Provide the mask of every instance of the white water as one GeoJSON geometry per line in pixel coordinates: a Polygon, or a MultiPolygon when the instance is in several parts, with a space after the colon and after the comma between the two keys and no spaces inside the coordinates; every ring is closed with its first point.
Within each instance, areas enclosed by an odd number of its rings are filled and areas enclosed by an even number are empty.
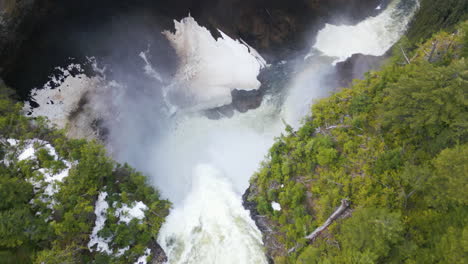
{"type": "Polygon", "coordinates": [[[273,138],[283,127],[277,119],[274,105],[267,102],[261,107],[241,115],[236,114],[232,119],[211,120],[203,116],[195,115],[181,117],[168,135],[152,156],[156,158],[154,170],[162,173],[163,177],[157,177],[156,182],[174,202],[174,208],[161,231],[158,241],[168,254],[171,263],[266,263],[261,246],[261,235],[241,203],[241,194],[247,187],[249,179],[273,142],[273,138]]]}
{"type": "Polygon", "coordinates": [[[262,253],[261,240],[261,234],[256,228],[254,222],[250,219],[249,214],[242,206],[239,196],[232,190],[232,186],[225,176],[211,164],[199,164],[194,169],[192,188],[183,204],[175,208],[171,213],[161,231],[160,242],[170,259],[169,263],[266,263],[265,258],[262,253]]]}
{"type": "MultiPolygon", "coordinates": [[[[231,119],[211,120],[201,116],[187,116],[178,120],[177,124],[158,151],[164,150],[164,155],[151,155],[159,159],[164,156],[166,168],[155,171],[165,171],[165,186],[173,186],[168,189],[174,194],[182,189],[182,193],[189,192],[181,203],[177,202],[161,231],[158,241],[169,255],[169,263],[266,263],[261,246],[261,237],[245,210],[241,207],[240,196],[248,184],[248,180],[259,165],[276,135],[279,135],[284,127],[282,119],[296,127],[300,125],[300,119],[310,111],[310,105],[313,99],[325,96],[329,88],[322,86],[324,76],[330,71],[331,59],[314,57],[314,61],[298,72],[297,77],[290,85],[288,95],[283,105],[279,107],[271,100],[266,100],[258,109],[242,114],[235,114],[231,119]],[[180,161],[174,169],[174,160],[180,161]]],[[[399,17],[396,8],[398,1],[391,4],[384,14],[374,18],[370,18],[353,27],[345,26],[324,29],[319,35],[320,47],[333,47],[322,52],[331,57],[347,57],[356,52],[379,55],[384,52],[401,36],[412,12],[406,17],[399,17]],[[354,48],[341,52],[342,47],[335,46],[336,40],[332,38],[323,39],[324,33],[339,37],[342,31],[360,32],[349,36],[361,49],[354,48]],[[379,42],[371,45],[363,45],[358,42],[364,39],[370,42],[375,41],[376,32],[373,28],[384,26],[378,33],[379,42]],[[371,30],[367,27],[362,27],[363,23],[373,25],[371,30]],[[392,23],[399,24],[395,27],[388,27],[392,23]]]]}
{"type": "MultiPolygon", "coordinates": [[[[328,25],[319,33],[315,49],[330,57],[313,55],[298,68],[294,79],[287,88],[287,97],[281,105],[275,97],[265,98],[260,107],[243,114],[236,112],[232,118],[211,120],[193,110],[222,105],[230,102],[230,91],[235,88],[258,89],[257,73],[266,64],[253,49],[226,36],[217,41],[191,18],[177,24],[176,33],[165,33],[171,40],[180,59],[179,69],[172,83],[163,89],[168,106],[155,105],[153,98],[145,94],[118,93],[96,98],[93,103],[103,99],[102,105],[113,105],[111,120],[104,120],[111,125],[110,147],[118,158],[150,174],[155,185],[174,203],[174,207],[161,230],[158,241],[168,255],[170,264],[203,263],[266,263],[260,233],[241,204],[241,196],[247,186],[250,178],[263,159],[274,139],[284,128],[284,121],[298,128],[301,118],[309,113],[312,100],[327,95],[332,88],[323,83],[325,76],[332,71],[332,60],[341,60],[357,52],[378,55],[386,51],[401,35],[413,11],[400,12],[396,4],[403,2],[412,2],[413,9],[417,0],[396,0],[379,16],[367,19],[356,26],[336,26],[328,25]],[[173,109],[175,105],[179,110],[189,109],[193,111],[170,111],[165,118],[157,117],[159,107],[173,109]],[[164,119],[161,126],[151,124],[159,118],[164,119]],[[180,103],[178,96],[182,91],[187,92],[180,103]],[[109,99],[116,100],[111,104],[107,103],[109,99]]],[[[145,53],[140,53],[145,66],[142,70],[160,82],[164,78],[154,69],[145,53]]],[[[126,89],[126,85],[118,85],[119,90],[126,89]]]]}
{"type": "Polygon", "coordinates": [[[316,43],[313,47],[320,51],[325,55],[336,58],[335,63],[345,60],[354,54],[361,53],[361,54],[379,56],[383,55],[391,46],[397,42],[406,29],[409,22],[419,6],[417,0],[404,0],[400,1],[394,1],[390,3],[386,10],[377,16],[365,20],[353,26],[340,26],[328,24],[318,33],[316,43]],[[407,5],[403,10],[400,5],[407,5]]]}
{"type": "Polygon", "coordinates": [[[189,16],[180,21],[174,21],[176,32],[172,33],[168,31],[163,32],[175,50],[179,58],[179,68],[176,74],[175,80],[168,89],[167,95],[172,104],[184,109],[199,110],[213,108],[232,103],[231,91],[235,89],[242,90],[255,90],[260,87],[260,83],[256,78],[264,64],[264,61],[255,50],[249,51],[249,47],[231,38],[220,31],[222,38],[214,39],[208,30],[197,23],[194,18],[189,16]]]}

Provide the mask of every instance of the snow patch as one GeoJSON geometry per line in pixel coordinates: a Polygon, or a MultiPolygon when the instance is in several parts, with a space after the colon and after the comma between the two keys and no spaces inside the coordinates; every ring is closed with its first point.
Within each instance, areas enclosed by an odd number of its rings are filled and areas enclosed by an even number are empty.
{"type": "Polygon", "coordinates": [[[45,116],[59,129],[67,128],[67,133],[69,137],[76,138],[81,138],[96,139],[98,136],[95,125],[97,121],[106,120],[114,120],[118,119],[117,112],[113,107],[121,96],[122,86],[116,82],[107,80],[105,76],[105,69],[98,68],[97,63],[94,58],[88,58],[96,75],[90,77],[85,74],[83,68],[78,64],[71,64],[66,69],[58,67],[56,69],[60,71],[61,75],[51,77],[50,81],[45,84],[41,89],[34,88],[31,92],[32,99],[40,106],[34,109],[29,102],[25,102],[24,111],[33,117],[45,116]]]}
{"type": "Polygon", "coordinates": [[[144,255],[140,256],[136,262],[133,264],[147,264],[147,258],[150,256],[151,252],[151,251],[148,247],[145,251],[144,255]]]}
{"type": "MultiPolygon", "coordinates": [[[[64,178],[68,176],[70,170],[73,164],[63,159],[66,168],[59,172],[60,173],[54,174],[50,169],[42,168],[38,169],[39,172],[43,174],[44,177],[43,182],[47,183],[44,192],[46,195],[51,196],[58,192],[58,188],[56,185],[57,182],[62,182],[64,178]]],[[[35,158],[35,154],[38,149],[35,149],[34,145],[37,144],[39,145],[39,149],[45,148],[49,154],[55,159],[53,160],[58,160],[59,158],[54,147],[48,143],[48,142],[36,139],[28,141],[26,147],[18,157],[19,161],[35,158]]],[[[37,186],[41,186],[41,182],[33,182],[37,186]]]]}
{"type": "Polygon", "coordinates": [[[31,117],[45,116],[54,124],[61,129],[65,128],[69,115],[79,107],[79,104],[84,95],[90,91],[90,89],[96,85],[97,80],[87,77],[82,71],[81,66],[72,63],[67,69],[57,68],[63,72],[59,77],[52,77],[50,81],[45,84],[41,89],[34,88],[31,92],[32,98],[39,106],[38,108],[33,108],[28,101],[25,103],[24,110],[31,113],[31,117]],[[74,76],[69,72],[73,69],[77,69],[78,74],[74,76]],[[56,89],[52,87],[57,86],[56,89]]]}
{"type": "Polygon", "coordinates": [[[6,140],[10,146],[17,146],[19,143],[19,141],[14,139],[8,139],[6,140]]]}
{"type": "Polygon", "coordinates": [[[281,209],[281,205],[279,203],[275,202],[271,202],[271,205],[274,211],[280,211],[281,209]]]}
{"type": "Polygon", "coordinates": [[[99,236],[98,233],[105,225],[107,209],[110,208],[106,200],[105,200],[107,196],[107,192],[101,192],[98,197],[95,207],[95,212],[96,216],[95,225],[92,232],[90,236],[90,240],[88,244],[88,248],[92,251],[94,250],[91,248],[97,244],[96,251],[103,252],[109,254],[113,252],[109,249],[109,245],[110,239],[106,239],[99,236]]]}
{"type": "Polygon", "coordinates": [[[33,144],[29,144],[23,152],[18,156],[18,160],[21,161],[25,160],[30,159],[33,157],[34,157],[35,151],[33,144]]]}
{"type": "Polygon", "coordinates": [[[62,182],[64,178],[68,177],[69,173],[69,171],[72,165],[69,161],[65,161],[66,168],[59,173],[57,174],[53,174],[47,170],[46,169],[42,169],[38,170],[44,175],[44,182],[48,184],[47,185],[44,191],[45,195],[51,196],[58,192],[60,188],[56,187],[58,182],[62,182]]]}
{"type": "MultiPolygon", "coordinates": [[[[63,181],[69,174],[69,171],[73,165],[70,161],[62,160],[66,168],[58,172],[48,168],[34,168],[44,177],[40,178],[33,177],[26,180],[34,186],[34,192],[37,193],[42,190],[45,191],[38,197],[42,202],[46,203],[48,208],[52,209],[56,202],[53,198],[53,195],[59,191],[58,183],[63,181]]],[[[46,149],[49,155],[51,155],[55,161],[60,159],[56,152],[55,148],[52,145],[45,141],[37,139],[33,139],[24,141],[24,145],[20,145],[20,141],[15,139],[8,139],[6,140],[12,147],[17,148],[10,153],[7,153],[6,158],[2,161],[8,166],[15,158],[11,155],[17,155],[18,162],[28,160],[34,161],[36,158],[36,152],[40,149],[46,149]]],[[[34,198],[29,203],[34,204],[34,198]]]]}
{"type": "Polygon", "coordinates": [[[117,253],[116,252],[116,257],[119,257],[123,255],[130,247],[128,246],[124,247],[126,248],[119,249],[117,253]]]}
{"type": "MultiPolygon", "coordinates": [[[[149,208],[142,202],[141,201],[137,202],[136,202],[134,206],[130,207],[123,203],[121,208],[117,208],[115,214],[116,217],[119,217],[119,220],[124,223],[129,224],[131,220],[136,218],[140,220],[144,218],[145,214],[144,212],[149,208]]],[[[114,203],[114,207],[116,207],[116,203],[114,203]]]]}

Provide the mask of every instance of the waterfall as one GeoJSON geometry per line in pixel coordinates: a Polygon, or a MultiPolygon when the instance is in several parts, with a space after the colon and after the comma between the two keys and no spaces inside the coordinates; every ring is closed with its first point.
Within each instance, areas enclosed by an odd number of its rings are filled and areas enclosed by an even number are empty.
{"type": "Polygon", "coordinates": [[[416,11],[419,7],[419,2],[416,0],[402,0],[398,1],[392,1],[386,9],[380,14],[374,17],[371,17],[353,26],[340,26],[328,24],[318,33],[316,43],[313,48],[328,56],[336,58],[335,62],[343,61],[355,54],[359,53],[367,55],[381,56],[394,44],[398,41],[406,29],[408,24],[416,11]]]}
{"type": "MultiPolygon", "coordinates": [[[[270,94],[264,97],[261,106],[245,113],[235,112],[232,117],[211,120],[198,111],[231,103],[231,93],[233,89],[254,90],[259,88],[258,73],[267,64],[253,48],[241,40],[233,40],[221,32],[222,38],[216,39],[191,17],[176,23],[176,33],[164,32],[179,57],[178,70],[174,77],[163,76],[157,70],[165,65],[151,65],[151,59],[146,52],[138,53],[144,65],[141,70],[151,77],[141,90],[132,89],[132,83],[114,80],[104,69],[98,72],[99,77],[87,77],[82,75],[68,75],[52,93],[49,86],[42,90],[35,90],[35,96],[44,104],[37,108],[27,110],[38,113],[55,113],[65,106],[70,109],[81,107],[86,110],[86,115],[79,118],[81,126],[100,120],[108,129],[108,147],[118,160],[129,163],[149,175],[151,180],[175,205],[159,233],[158,241],[168,255],[169,263],[267,263],[262,246],[261,235],[246,210],[242,206],[241,195],[248,186],[249,179],[261,163],[275,139],[284,129],[284,122],[298,128],[303,117],[308,114],[313,100],[328,95],[334,87],[329,87],[325,81],[333,71],[333,63],[344,60],[355,53],[382,55],[399,39],[418,6],[417,0],[395,0],[380,15],[369,18],[354,26],[328,24],[317,34],[317,40],[308,59],[300,58],[287,62],[295,66],[293,79],[284,89],[284,100],[278,100],[279,94],[270,94]],[[71,105],[63,102],[67,98],[59,94],[78,85],[83,88],[81,94],[86,100],[74,100],[71,105]],[[51,98],[60,98],[61,104],[50,103],[51,98]]],[[[63,125],[65,116],[54,117],[63,125]]]]}

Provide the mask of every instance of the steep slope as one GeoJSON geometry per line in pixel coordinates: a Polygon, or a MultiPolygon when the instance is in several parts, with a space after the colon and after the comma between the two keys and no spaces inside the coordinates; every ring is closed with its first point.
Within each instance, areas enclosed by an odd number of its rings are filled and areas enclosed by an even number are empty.
{"type": "Polygon", "coordinates": [[[457,27],[455,33],[440,32],[414,49],[405,38],[396,46],[392,57],[380,71],[368,73],[363,81],[354,81],[352,86],[314,104],[312,114],[298,131],[288,128],[271,148],[267,159],[251,180],[250,188],[244,196],[245,206],[249,208],[263,233],[268,255],[278,263],[465,263],[467,250],[463,243],[467,238],[467,195],[468,107],[467,97],[468,81],[468,21],[457,27]]]}
{"type": "Polygon", "coordinates": [[[23,116],[20,104],[11,100],[12,92],[0,83],[0,263],[133,263],[139,261],[146,263],[146,258],[161,263],[166,259],[164,253],[156,242],[159,229],[168,213],[170,205],[168,201],[161,199],[158,192],[146,183],[145,177],[126,165],[120,165],[108,158],[103,147],[95,142],[67,139],[62,131],[52,130],[43,118],[34,119],[23,116]]]}

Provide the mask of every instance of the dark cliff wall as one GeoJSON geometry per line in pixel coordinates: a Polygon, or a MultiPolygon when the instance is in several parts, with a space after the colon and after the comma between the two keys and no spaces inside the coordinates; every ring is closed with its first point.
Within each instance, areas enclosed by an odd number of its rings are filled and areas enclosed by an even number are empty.
{"type": "MultiPolygon", "coordinates": [[[[99,56],[110,53],[108,45],[139,46],[143,49],[147,46],[149,35],[159,35],[160,30],[173,28],[172,20],[184,17],[189,13],[215,33],[215,28],[219,28],[231,36],[243,38],[272,59],[287,55],[291,50],[298,50],[308,45],[312,35],[327,21],[342,23],[352,23],[376,12],[375,7],[388,0],[293,0],[289,1],[277,0],[164,0],[160,1],[142,0],[129,1],[123,0],[102,0],[98,1],[86,0],[79,1],[65,0],[0,0],[0,76],[4,77],[7,83],[14,87],[28,85],[16,83],[19,78],[18,74],[35,80],[37,76],[47,76],[55,66],[63,64],[64,58],[94,55],[99,56]],[[106,31],[102,29],[107,25],[106,31]]],[[[167,45],[158,40],[157,45],[167,45]]]]}

